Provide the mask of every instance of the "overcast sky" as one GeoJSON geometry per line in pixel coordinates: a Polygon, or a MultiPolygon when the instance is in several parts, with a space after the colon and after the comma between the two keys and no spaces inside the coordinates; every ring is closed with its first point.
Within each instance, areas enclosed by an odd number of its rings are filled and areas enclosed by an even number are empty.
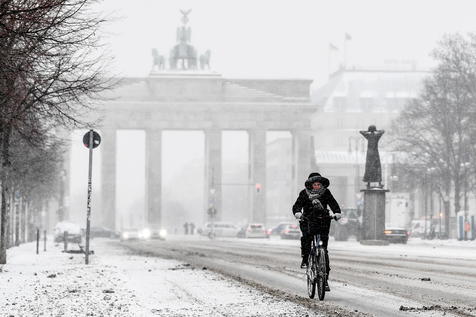
{"type": "Polygon", "coordinates": [[[343,55],[344,36],[346,32],[351,35],[348,63],[369,66],[381,65],[387,59],[416,60],[421,67],[428,67],[431,63],[428,54],[443,33],[476,31],[476,20],[474,16],[476,0],[351,0],[241,0],[237,1],[221,0],[105,0],[100,8],[118,18],[108,26],[109,35],[106,39],[115,58],[115,66],[118,73],[127,76],[146,76],[151,68],[151,48],[155,47],[166,56],[175,42],[175,29],[181,23],[179,9],[192,9],[190,16],[193,43],[201,53],[208,48],[212,50],[212,65],[215,70],[229,77],[302,77],[324,80],[328,72],[329,42],[340,48],[340,55],[343,55]]]}

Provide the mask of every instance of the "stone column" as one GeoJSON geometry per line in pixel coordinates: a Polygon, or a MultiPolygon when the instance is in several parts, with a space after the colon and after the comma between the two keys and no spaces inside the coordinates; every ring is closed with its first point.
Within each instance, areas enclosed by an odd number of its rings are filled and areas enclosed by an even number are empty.
{"type": "Polygon", "coordinates": [[[221,220],[223,211],[222,208],[222,134],[220,129],[205,130],[205,184],[204,188],[205,192],[205,212],[213,205],[217,212],[215,220],[221,220]]]}
{"type": "Polygon", "coordinates": [[[252,214],[251,218],[253,222],[266,223],[266,145],[266,130],[261,129],[257,130],[253,130],[249,131],[249,161],[250,167],[249,171],[250,181],[252,185],[252,198],[253,196],[252,214]]]}
{"type": "Polygon", "coordinates": [[[312,139],[310,131],[304,130],[297,130],[292,132],[292,136],[293,164],[293,174],[292,172],[294,186],[293,191],[293,196],[297,194],[304,187],[304,183],[310,173],[315,171],[310,170],[312,166],[311,163],[314,159],[314,153],[312,153],[311,148],[313,148],[311,141],[312,139]]]}
{"type": "Polygon", "coordinates": [[[162,159],[161,161],[162,149],[162,131],[158,129],[150,129],[146,131],[146,191],[147,213],[146,217],[148,224],[158,228],[162,225],[161,202],[162,202],[161,189],[161,180],[162,174],[161,167],[162,159]]]}
{"type": "Polygon", "coordinates": [[[103,129],[101,135],[101,176],[102,180],[101,187],[101,194],[102,198],[101,201],[103,220],[103,224],[112,230],[116,229],[116,129],[103,129]]]}

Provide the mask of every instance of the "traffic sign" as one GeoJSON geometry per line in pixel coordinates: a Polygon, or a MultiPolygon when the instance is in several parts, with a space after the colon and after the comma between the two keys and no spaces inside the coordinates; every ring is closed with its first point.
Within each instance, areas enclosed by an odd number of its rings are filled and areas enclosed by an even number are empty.
{"type": "Polygon", "coordinates": [[[92,131],[93,135],[93,146],[91,147],[96,148],[101,142],[101,138],[99,134],[95,131],[93,130],[89,130],[83,137],[83,143],[85,147],[89,148],[90,144],[89,145],[90,139],[90,134],[92,131]]]}
{"type": "Polygon", "coordinates": [[[215,216],[217,213],[217,209],[213,207],[209,207],[211,208],[208,208],[207,213],[208,211],[208,215],[213,216],[215,216]]]}

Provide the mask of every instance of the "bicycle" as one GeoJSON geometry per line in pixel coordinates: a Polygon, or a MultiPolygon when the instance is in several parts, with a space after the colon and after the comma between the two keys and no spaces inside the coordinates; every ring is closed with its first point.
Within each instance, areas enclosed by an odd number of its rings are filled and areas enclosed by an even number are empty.
{"type": "MultiPolygon", "coordinates": [[[[325,249],[322,247],[323,243],[320,238],[320,234],[314,234],[311,243],[311,250],[309,255],[307,269],[306,268],[307,284],[308,294],[311,299],[315,298],[316,286],[317,284],[318,296],[319,300],[324,300],[325,294],[325,287],[327,279],[327,266],[325,253],[325,249]]],[[[333,214],[332,215],[319,217],[323,220],[328,219],[335,219],[333,214]]]]}

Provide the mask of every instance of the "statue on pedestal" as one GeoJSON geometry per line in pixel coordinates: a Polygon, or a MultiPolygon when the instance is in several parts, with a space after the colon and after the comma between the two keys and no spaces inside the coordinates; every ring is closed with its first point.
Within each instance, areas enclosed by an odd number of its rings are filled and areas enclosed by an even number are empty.
{"type": "Polygon", "coordinates": [[[182,21],[183,25],[177,28],[177,43],[172,49],[170,53],[170,69],[178,69],[187,70],[196,69],[197,65],[197,53],[195,48],[191,44],[191,28],[187,24],[189,21],[188,15],[190,14],[191,10],[183,11],[185,10],[180,10],[183,16],[182,21]]]}
{"type": "Polygon", "coordinates": [[[383,130],[377,130],[375,125],[370,125],[367,131],[358,131],[367,139],[368,143],[366,161],[365,172],[363,180],[365,182],[367,182],[367,188],[370,188],[370,183],[375,182],[379,183],[378,187],[383,188],[382,181],[382,173],[380,160],[378,148],[378,143],[381,136],[386,132],[383,130]]]}

